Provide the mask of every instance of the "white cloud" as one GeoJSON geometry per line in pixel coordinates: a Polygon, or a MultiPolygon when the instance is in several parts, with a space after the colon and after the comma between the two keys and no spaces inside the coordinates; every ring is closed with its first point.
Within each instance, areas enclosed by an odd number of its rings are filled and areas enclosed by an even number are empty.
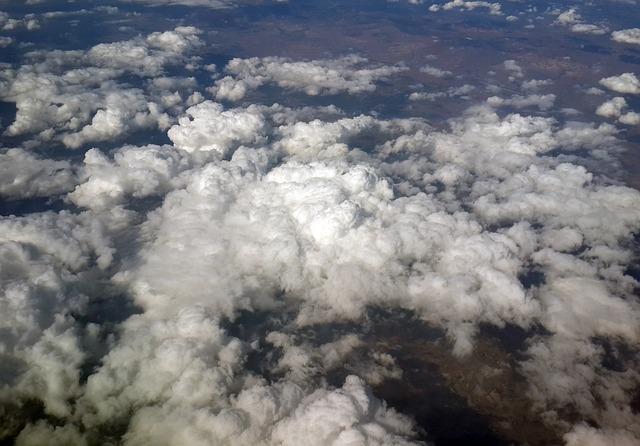
{"type": "Polygon", "coordinates": [[[14,148],[0,154],[0,194],[6,198],[21,198],[54,196],[67,192],[73,188],[76,182],[75,173],[69,161],[57,161],[39,158],[22,149],[14,148]]]}
{"type": "Polygon", "coordinates": [[[507,60],[503,62],[503,66],[511,75],[510,80],[515,80],[515,78],[520,78],[524,76],[524,71],[520,65],[516,61],[511,59],[512,60],[507,60]]]}
{"type": "Polygon", "coordinates": [[[80,206],[92,209],[104,210],[123,203],[127,197],[143,198],[162,195],[172,189],[172,180],[189,165],[187,160],[171,146],[156,146],[134,147],[130,146],[119,149],[114,155],[112,161],[97,149],[92,149],[86,152],[84,159],[84,165],[80,169],[81,184],[76,187],[74,191],[67,195],[67,199],[80,206]]]}
{"type": "Polygon", "coordinates": [[[559,14],[556,20],[556,22],[562,25],[572,25],[578,22],[580,22],[581,16],[574,7],[568,10],[559,14]]]}
{"type": "Polygon", "coordinates": [[[237,58],[230,61],[225,68],[225,72],[232,74],[217,81],[215,85],[210,90],[218,100],[239,100],[250,90],[255,89],[264,84],[274,84],[280,87],[304,92],[309,95],[319,95],[324,94],[333,95],[343,92],[350,94],[356,94],[375,91],[376,87],[375,82],[406,69],[402,65],[366,68],[367,60],[354,54],[337,59],[315,60],[304,62],[293,61],[285,58],[275,57],[241,59],[237,58]]]}
{"type": "Polygon", "coordinates": [[[234,109],[225,111],[221,105],[207,101],[187,110],[187,117],[180,118],[178,124],[169,129],[168,135],[175,146],[188,152],[207,151],[214,151],[224,158],[229,151],[242,145],[256,145],[266,141],[266,124],[259,107],[251,107],[245,110],[234,109]]]}
{"type": "Polygon", "coordinates": [[[441,98],[454,97],[467,98],[467,95],[477,89],[476,87],[466,84],[459,87],[449,87],[446,91],[434,92],[414,92],[410,94],[408,98],[412,101],[425,100],[434,101],[441,98]]]}
{"type": "Polygon", "coordinates": [[[611,32],[612,39],[618,42],[631,44],[640,45],[640,28],[630,28],[632,29],[627,29],[615,31],[611,32]]]}
{"type": "Polygon", "coordinates": [[[578,23],[580,24],[575,24],[571,26],[571,31],[576,33],[580,33],[598,35],[602,35],[608,33],[609,29],[605,27],[597,26],[599,25],[590,24],[578,23]]]}
{"type": "Polygon", "coordinates": [[[530,79],[532,80],[526,80],[521,83],[521,87],[525,90],[537,90],[541,87],[544,86],[553,85],[553,83],[550,79],[540,80],[534,79],[530,79]]]}
{"type": "Polygon", "coordinates": [[[600,84],[616,92],[625,94],[640,94],[640,80],[636,77],[635,73],[628,72],[620,75],[601,79],[600,84]]]}
{"type": "Polygon", "coordinates": [[[629,112],[622,115],[618,118],[618,121],[623,124],[630,125],[640,125],[640,113],[636,112],[629,112]]]}
{"type": "Polygon", "coordinates": [[[632,111],[624,113],[628,106],[626,100],[622,97],[617,97],[605,102],[598,107],[595,113],[604,117],[617,118],[617,121],[626,125],[636,125],[640,124],[640,115],[639,113],[632,111]]]}
{"type": "Polygon", "coordinates": [[[453,75],[453,73],[449,71],[443,70],[427,65],[425,66],[420,68],[420,72],[422,72],[435,77],[440,77],[440,78],[453,75]]]}
{"type": "Polygon", "coordinates": [[[627,106],[625,99],[621,97],[617,97],[605,102],[598,107],[596,111],[597,115],[605,117],[619,117],[627,106]]]}
{"type": "MultiPolygon", "coordinates": [[[[55,51],[30,53],[36,63],[23,65],[17,70],[6,70],[0,78],[5,88],[0,96],[3,100],[15,102],[18,110],[14,122],[5,129],[5,135],[17,137],[33,136],[42,141],[59,139],[68,147],[77,148],[91,141],[102,141],[144,129],[157,128],[166,129],[173,123],[169,113],[180,112],[184,107],[170,99],[172,95],[180,97],[177,90],[171,91],[162,88],[158,82],[149,83],[149,92],[116,82],[122,76],[156,77],[162,75],[166,66],[185,63],[187,53],[200,45],[197,29],[192,27],[179,27],[172,31],[151,34],[145,39],[140,38],[127,41],[96,45],[87,51],[55,51]],[[60,74],[60,66],[68,68],[60,74]]],[[[182,82],[176,87],[190,93],[194,83],[182,82]]]]}
{"type": "Polygon", "coordinates": [[[484,1],[474,1],[454,0],[441,5],[432,4],[429,8],[430,11],[435,12],[442,10],[447,10],[459,8],[465,10],[473,10],[477,8],[487,8],[492,15],[502,15],[500,3],[492,3],[484,1]]]}
{"type": "Polygon", "coordinates": [[[624,429],[597,429],[584,424],[581,424],[574,427],[571,432],[565,435],[566,446],[632,446],[637,444],[638,438],[632,433],[624,429]]]}
{"type": "MultiPolygon", "coordinates": [[[[591,340],[637,343],[640,309],[632,297],[635,281],[623,273],[634,257],[626,246],[640,221],[640,194],[632,189],[604,184],[583,167],[556,159],[552,152],[606,150],[617,145],[613,126],[576,123],[558,124],[554,119],[511,114],[501,117],[487,104],[471,108],[446,131],[436,131],[419,119],[380,120],[370,116],[343,117],[335,107],[295,109],[254,105],[230,109],[206,100],[192,107],[169,133],[173,146],[126,146],[108,153],[95,149],[88,151],[67,199],[90,210],[80,214],[56,213],[2,220],[5,269],[3,311],[17,336],[4,338],[6,352],[17,361],[35,365],[28,373],[5,367],[15,383],[0,394],[4,402],[40,398],[48,412],[67,422],[57,430],[43,421],[25,428],[19,436],[24,442],[44,436],[82,441],[83,433],[116,423],[125,412],[131,420],[123,442],[160,441],[205,445],[212,437],[221,444],[287,443],[311,436],[321,445],[329,439],[406,443],[414,437],[412,422],[377,401],[359,378],[351,377],[338,390],[321,383],[328,372],[353,362],[351,370],[374,384],[401,376],[393,357],[374,352],[363,354],[363,341],[349,332],[318,344],[296,334],[300,327],[343,320],[359,321],[369,306],[404,308],[448,333],[456,356],[472,352],[480,325],[542,327],[549,333],[531,339],[522,369],[530,384],[530,398],[549,414],[569,404],[579,419],[591,419],[610,430],[621,429],[615,418],[630,422],[628,387],[639,381],[631,374],[616,374],[602,365],[602,352],[591,340]],[[90,271],[135,301],[143,313],[126,319],[108,343],[100,364],[81,385],[79,372],[104,326],[82,326],[72,315],[89,313],[92,293],[64,294],[65,286],[88,280],[90,271]],[[291,323],[282,320],[277,330],[234,336],[223,329],[243,311],[275,315],[288,311],[291,323]],[[269,356],[260,365],[282,379],[272,382],[245,368],[248,353],[269,356]],[[123,210],[152,195],[163,199],[156,209],[139,213],[123,210]],[[544,274],[544,283],[527,287],[520,277],[532,269],[544,274]],[[46,322],[35,318],[43,304],[56,316],[46,322]],[[598,399],[612,403],[605,410],[596,403],[598,399]],[[38,363],[52,373],[37,373],[38,363]]],[[[550,416],[550,424],[572,429],[561,416],[550,416]]],[[[22,152],[8,152],[20,167],[22,152]]]]}
{"type": "Polygon", "coordinates": [[[533,94],[528,96],[513,95],[510,99],[506,99],[495,96],[493,96],[487,99],[487,103],[492,106],[498,107],[499,106],[512,106],[518,108],[524,108],[534,106],[538,107],[541,110],[550,110],[554,105],[556,96],[554,94],[538,95],[533,94]]]}
{"type": "Polygon", "coordinates": [[[575,7],[559,14],[555,22],[558,24],[569,27],[572,32],[597,35],[602,35],[607,33],[610,31],[607,27],[584,23],[580,14],[576,11],[575,7]]]}
{"type": "MultiPolygon", "coordinates": [[[[449,121],[450,129],[435,129],[422,119],[382,119],[374,115],[349,115],[332,106],[296,108],[256,105],[228,108],[205,99],[195,78],[170,78],[167,67],[195,68],[201,62],[188,55],[203,44],[196,28],[184,27],[79,51],[32,51],[20,69],[3,71],[3,99],[17,101],[18,116],[5,135],[59,141],[71,148],[108,140],[109,145],[85,151],[83,161],[49,159],[20,148],[2,150],[0,193],[14,199],[64,196],[69,209],[2,217],[0,225],[0,374],[6,382],[0,393],[19,443],[77,443],[101,441],[128,444],[411,444],[417,426],[379,400],[367,386],[402,377],[398,361],[349,329],[368,329],[366,317],[371,308],[402,309],[446,334],[454,356],[473,353],[481,327],[517,327],[530,336],[516,365],[528,383],[533,408],[570,443],[631,442],[640,437],[638,415],[629,410],[638,384],[637,359],[618,352],[638,350],[640,318],[636,280],[627,271],[634,266],[633,236],[640,230],[640,194],[587,170],[594,154],[607,163],[619,147],[615,127],[503,112],[490,106],[553,108],[552,93],[494,97],[449,121]],[[168,144],[118,146],[115,139],[136,130],[166,129],[168,144]],[[126,303],[136,307],[113,317],[104,307],[126,303]],[[25,414],[31,402],[41,404],[47,417],[25,414]],[[527,283],[528,274],[540,275],[539,283],[527,283]],[[320,331],[340,321],[339,330],[320,331]],[[337,387],[327,384],[349,374],[337,387]]],[[[264,84],[313,95],[358,94],[374,92],[378,81],[404,70],[403,65],[376,65],[356,55],[341,58],[304,61],[274,57],[231,60],[211,90],[219,99],[238,100],[264,84]]],[[[626,99],[617,97],[599,106],[597,114],[637,124],[637,112],[625,112],[626,99]]],[[[524,69],[513,59],[501,65],[523,89],[536,90],[548,81],[523,81],[524,69]]],[[[465,85],[438,92],[413,92],[410,100],[466,96],[475,87],[465,85]]],[[[602,86],[633,94],[635,74],[603,79],[602,86]]],[[[454,1],[441,9],[485,7],[499,14],[499,4],[454,1]]],[[[574,12],[558,20],[587,29],[574,12]]],[[[173,3],[218,7],[228,4],[187,0],[173,3]]],[[[423,73],[438,76],[451,74],[426,66],[423,73]]]]}

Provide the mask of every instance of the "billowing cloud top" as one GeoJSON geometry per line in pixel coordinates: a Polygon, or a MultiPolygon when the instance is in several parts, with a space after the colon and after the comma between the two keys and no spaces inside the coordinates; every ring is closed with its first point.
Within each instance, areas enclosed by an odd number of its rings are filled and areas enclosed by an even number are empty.
{"type": "MultiPolygon", "coordinates": [[[[17,444],[372,445],[446,444],[419,408],[438,409],[443,391],[458,393],[457,403],[482,412],[496,434],[517,443],[546,444],[530,432],[563,444],[636,444],[640,439],[637,393],[640,383],[640,308],[637,271],[640,193],[616,175],[626,138],[640,120],[634,109],[640,85],[627,63],[594,76],[585,72],[570,93],[564,90],[569,74],[557,75],[558,61],[500,51],[488,52],[474,40],[498,31],[472,25],[457,50],[469,49],[486,72],[469,74],[465,59],[445,56],[454,44],[450,34],[425,37],[443,69],[416,49],[405,61],[373,47],[357,26],[344,32],[341,48],[313,52],[290,40],[290,52],[253,43],[240,51],[229,38],[238,26],[248,26],[263,6],[239,4],[214,19],[209,9],[231,7],[230,1],[138,1],[145,4],[85,12],[115,16],[120,37],[57,49],[38,41],[7,44],[18,51],[2,66],[0,98],[16,107],[2,107],[3,145],[0,150],[0,315],[0,439],[17,444]],[[176,6],[192,6],[199,14],[142,24],[139,20],[184,10],[176,6]],[[516,399],[489,383],[522,390],[516,399]],[[575,95],[601,84],[600,97],[575,95]],[[478,370],[468,370],[465,360],[481,361],[478,370]],[[522,418],[537,429],[519,429],[522,418]]],[[[386,5],[390,9],[417,11],[444,28],[450,14],[484,14],[516,28],[497,3],[456,1],[421,9],[416,5],[386,5]]],[[[565,36],[586,25],[574,9],[549,11],[548,28],[565,36]]],[[[309,6],[291,4],[272,11],[310,11],[309,6]]],[[[22,32],[45,32],[50,18],[22,32]]],[[[596,31],[587,37],[621,47],[596,31]]],[[[45,15],[19,18],[24,25],[45,15]]],[[[422,33],[410,37],[422,46],[422,33]]]]}

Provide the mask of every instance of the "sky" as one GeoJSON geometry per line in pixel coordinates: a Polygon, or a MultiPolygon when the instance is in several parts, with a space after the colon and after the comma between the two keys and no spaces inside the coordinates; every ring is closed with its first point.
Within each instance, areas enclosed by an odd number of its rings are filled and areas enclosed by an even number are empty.
{"type": "Polygon", "coordinates": [[[640,38],[636,0],[573,2],[377,0],[316,1],[186,0],[0,0],[0,443],[15,445],[463,445],[640,445],[640,247],[640,38]]]}

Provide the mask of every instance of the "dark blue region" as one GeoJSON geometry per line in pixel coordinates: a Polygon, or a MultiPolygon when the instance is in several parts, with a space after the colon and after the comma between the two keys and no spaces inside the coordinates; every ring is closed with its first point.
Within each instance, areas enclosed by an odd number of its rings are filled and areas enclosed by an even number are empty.
{"type": "Polygon", "coordinates": [[[35,213],[49,212],[59,212],[63,210],[68,210],[73,211],[75,207],[65,202],[61,198],[41,197],[35,197],[33,198],[21,199],[17,200],[0,198],[0,216],[12,216],[19,217],[35,213]]]}

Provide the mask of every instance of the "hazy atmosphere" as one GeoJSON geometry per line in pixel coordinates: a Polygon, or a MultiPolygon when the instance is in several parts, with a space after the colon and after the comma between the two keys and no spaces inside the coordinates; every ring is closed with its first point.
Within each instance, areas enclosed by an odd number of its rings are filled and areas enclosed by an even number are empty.
{"type": "Polygon", "coordinates": [[[640,443],[640,8],[636,0],[577,2],[374,0],[0,0],[0,445],[351,446],[361,445],[634,446],[640,443]]]}

